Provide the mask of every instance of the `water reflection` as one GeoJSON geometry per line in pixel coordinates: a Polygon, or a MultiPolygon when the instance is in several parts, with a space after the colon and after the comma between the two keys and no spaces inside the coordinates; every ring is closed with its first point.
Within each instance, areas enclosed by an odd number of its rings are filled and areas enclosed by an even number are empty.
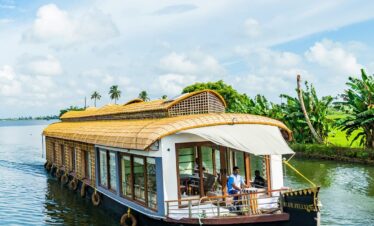
{"type": "MultiPolygon", "coordinates": [[[[336,163],[336,162],[316,160],[292,159],[290,164],[292,164],[315,183],[321,185],[320,196],[323,206],[321,213],[323,225],[374,225],[374,220],[372,214],[374,211],[374,199],[373,195],[374,181],[374,167],[356,164],[336,163]]],[[[285,183],[289,186],[303,188],[301,187],[310,186],[306,181],[294,172],[287,169],[285,183]]]]}
{"type": "Polygon", "coordinates": [[[118,225],[118,221],[116,221],[116,217],[112,216],[112,214],[101,208],[94,207],[89,199],[80,197],[79,193],[68,190],[66,186],[62,186],[57,180],[49,178],[51,179],[47,179],[47,186],[45,196],[44,208],[45,222],[47,224],[79,225],[118,225]]]}

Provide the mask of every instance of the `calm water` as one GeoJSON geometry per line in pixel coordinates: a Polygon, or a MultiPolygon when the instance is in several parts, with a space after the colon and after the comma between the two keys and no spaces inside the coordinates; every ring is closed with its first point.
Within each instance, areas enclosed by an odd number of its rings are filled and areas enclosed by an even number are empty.
{"type": "MultiPolygon", "coordinates": [[[[118,220],[111,220],[110,214],[99,208],[93,207],[89,200],[84,199],[65,188],[49,177],[45,172],[43,166],[45,160],[41,149],[42,144],[41,131],[50,121],[32,121],[4,122],[0,121],[0,225],[118,225],[118,220]]],[[[345,164],[324,161],[302,160],[293,159],[292,163],[309,178],[322,186],[320,196],[323,204],[322,225],[374,225],[374,167],[361,165],[345,164]]],[[[300,188],[310,186],[291,171],[287,170],[286,185],[300,188]]]]}

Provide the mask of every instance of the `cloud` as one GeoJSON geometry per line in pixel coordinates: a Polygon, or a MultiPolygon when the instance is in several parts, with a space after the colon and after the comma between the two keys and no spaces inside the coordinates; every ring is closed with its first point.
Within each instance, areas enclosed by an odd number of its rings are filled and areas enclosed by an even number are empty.
{"type": "Polygon", "coordinates": [[[160,58],[160,66],[159,66],[163,73],[157,78],[157,83],[162,90],[162,92],[168,95],[175,95],[180,94],[183,88],[193,83],[198,82],[204,82],[212,80],[217,80],[221,79],[226,75],[226,71],[214,57],[199,50],[195,50],[187,53],[179,53],[173,52],[164,57],[160,58]]]}
{"type": "Polygon", "coordinates": [[[190,4],[177,4],[179,5],[175,5],[167,6],[158,10],[154,12],[154,14],[161,15],[178,14],[183,13],[194,10],[198,8],[196,5],[190,4]]]}
{"type": "Polygon", "coordinates": [[[20,68],[27,74],[38,75],[51,76],[60,75],[63,71],[59,60],[53,56],[52,55],[42,56],[32,56],[24,55],[20,60],[20,68]]]}
{"type": "Polygon", "coordinates": [[[170,73],[176,73],[189,75],[190,74],[196,74],[208,76],[210,75],[221,76],[226,73],[225,70],[214,57],[199,50],[198,50],[187,53],[179,53],[173,52],[164,57],[160,61],[160,68],[164,71],[170,73]]]}
{"type": "Polygon", "coordinates": [[[70,44],[85,41],[99,41],[114,37],[118,35],[119,31],[111,20],[110,16],[97,9],[90,9],[75,15],[73,15],[59,8],[54,4],[49,4],[43,6],[38,9],[32,28],[25,32],[23,36],[23,40],[37,42],[50,41],[59,44],[70,44]]]}
{"type": "Polygon", "coordinates": [[[340,74],[351,75],[357,74],[363,66],[357,62],[357,58],[351,53],[344,49],[340,43],[325,39],[320,42],[316,42],[305,54],[306,58],[311,62],[315,63],[327,69],[331,70],[340,74]]]}
{"type": "Polygon", "coordinates": [[[244,23],[244,25],[245,33],[250,37],[256,37],[260,35],[261,31],[260,32],[260,27],[258,21],[252,18],[248,18],[244,23]]]}
{"type": "Polygon", "coordinates": [[[20,82],[16,80],[16,75],[12,67],[8,65],[4,65],[0,70],[0,95],[6,97],[10,97],[20,95],[22,91],[20,82]]]}
{"type": "Polygon", "coordinates": [[[165,74],[158,77],[158,82],[162,91],[169,96],[174,96],[181,93],[183,89],[186,85],[191,84],[197,82],[197,80],[196,76],[190,75],[170,74],[165,74]]]}

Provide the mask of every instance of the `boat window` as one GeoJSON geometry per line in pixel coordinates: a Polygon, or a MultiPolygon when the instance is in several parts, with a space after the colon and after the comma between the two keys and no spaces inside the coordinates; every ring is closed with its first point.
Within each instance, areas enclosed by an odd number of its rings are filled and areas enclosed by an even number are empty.
{"type": "Polygon", "coordinates": [[[156,175],[156,166],[155,159],[153,158],[147,158],[147,164],[146,162],[147,170],[147,189],[148,199],[147,197],[148,203],[148,207],[152,208],[153,209],[157,209],[157,202],[156,175]]]}
{"type": "MultiPolygon", "coordinates": [[[[267,172],[265,160],[265,156],[256,156],[251,154],[250,157],[251,172],[252,182],[254,182],[255,178],[255,171],[258,170],[260,174],[261,177],[266,180],[267,174],[267,172]]],[[[258,186],[260,185],[255,185],[258,186]]]]}
{"type": "Polygon", "coordinates": [[[108,188],[107,173],[107,155],[105,150],[100,150],[99,153],[100,170],[99,172],[100,176],[100,180],[99,181],[101,186],[108,188]]]}
{"type": "Polygon", "coordinates": [[[75,172],[76,168],[76,154],[75,149],[76,148],[72,147],[70,153],[71,162],[70,160],[71,168],[71,170],[75,172]]]}
{"type": "Polygon", "coordinates": [[[91,177],[91,169],[90,152],[88,151],[83,151],[84,157],[83,162],[84,160],[84,164],[83,164],[85,168],[84,169],[85,177],[88,179],[92,178],[91,177]]]}
{"type": "Polygon", "coordinates": [[[237,151],[233,151],[233,152],[234,159],[233,157],[234,162],[233,165],[239,167],[239,168],[241,172],[241,177],[242,175],[245,179],[245,172],[246,172],[244,157],[244,152],[237,151]]]}
{"type": "Polygon", "coordinates": [[[122,155],[124,156],[121,156],[121,184],[122,182],[121,189],[122,189],[121,192],[123,196],[130,198],[132,198],[132,194],[133,194],[132,190],[132,186],[133,182],[132,183],[131,164],[131,157],[126,155],[122,155]]]}
{"type": "Polygon", "coordinates": [[[213,163],[213,155],[214,153],[212,148],[211,147],[207,147],[203,146],[201,147],[203,171],[204,173],[213,174],[214,174],[213,163]]]}
{"type": "Polygon", "coordinates": [[[180,181],[179,182],[179,189],[181,197],[194,196],[200,196],[200,185],[199,170],[197,152],[196,147],[190,147],[186,148],[182,148],[178,149],[179,177],[180,181]]]}
{"type": "Polygon", "coordinates": [[[140,157],[134,157],[133,163],[134,181],[134,187],[135,199],[142,202],[145,202],[145,179],[145,175],[144,164],[145,166],[144,158],[140,157]]]}
{"type": "Polygon", "coordinates": [[[65,156],[65,152],[64,145],[61,144],[60,147],[61,161],[61,163],[64,167],[66,163],[65,156]]]}
{"type": "Polygon", "coordinates": [[[116,154],[113,152],[109,152],[109,179],[110,177],[109,184],[109,189],[116,191],[117,189],[117,180],[116,163],[116,154]]]}

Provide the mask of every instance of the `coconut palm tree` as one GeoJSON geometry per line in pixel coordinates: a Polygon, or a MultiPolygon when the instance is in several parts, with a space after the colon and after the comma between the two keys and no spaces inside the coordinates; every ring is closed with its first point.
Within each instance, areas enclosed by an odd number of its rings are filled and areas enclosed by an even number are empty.
{"type": "Polygon", "coordinates": [[[92,95],[91,94],[91,99],[95,100],[94,101],[94,105],[96,108],[96,100],[100,100],[101,96],[97,91],[94,91],[92,95]]]}
{"type": "Polygon", "coordinates": [[[354,131],[359,131],[352,140],[351,143],[359,139],[361,145],[365,144],[366,147],[370,148],[374,148],[374,108],[372,107],[374,103],[374,77],[366,75],[365,71],[361,68],[361,79],[357,78],[349,77],[349,82],[346,83],[349,89],[344,92],[341,96],[343,99],[343,101],[335,103],[346,113],[346,116],[337,122],[338,128],[339,128],[346,132],[347,137],[352,136],[354,131]]]}
{"type": "Polygon", "coordinates": [[[144,101],[149,101],[150,99],[146,91],[141,91],[138,96],[138,97],[144,101]]]}
{"type": "Polygon", "coordinates": [[[110,90],[108,94],[109,94],[111,99],[113,100],[114,99],[116,105],[116,101],[120,98],[121,94],[121,92],[118,88],[118,85],[114,85],[110,87],[110,90]]]}

